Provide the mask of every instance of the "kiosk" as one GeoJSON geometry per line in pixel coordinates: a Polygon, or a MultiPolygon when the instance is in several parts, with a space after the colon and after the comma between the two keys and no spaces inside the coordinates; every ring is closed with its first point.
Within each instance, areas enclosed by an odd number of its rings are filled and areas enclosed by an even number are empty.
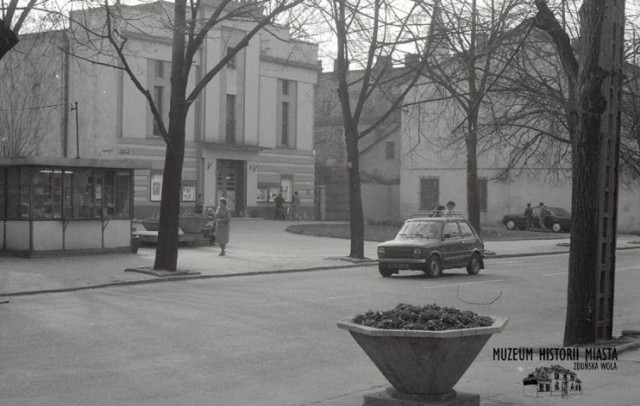
{"type": "Polygon", "coordinates": [[[149,169],[148,163],[125,160],[77,159],[35,156],[35,157],[0,158],[0,252],[5,254],[32,257],[37,256],[116,252],[132,252],[133,190],[133,174],[135,169],[149,169]]]}

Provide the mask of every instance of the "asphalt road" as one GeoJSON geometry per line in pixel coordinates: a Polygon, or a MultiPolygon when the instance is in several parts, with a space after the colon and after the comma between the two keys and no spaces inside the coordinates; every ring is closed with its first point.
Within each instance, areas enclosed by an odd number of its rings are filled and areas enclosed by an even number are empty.
{"type": "MultiPolygon", "coordinates": [[[[487,268],[477,276],[469,276],[464,269],[449,271],[437,280],[428,279],[418,272],[408,272],[388,279],[380,277],[375,267],[201,280],[109,288],[82,292],[17,297],[0,306],[0,406],[25,405],[257,405],[264,406],[361,404],[341,403],[341,399],[360,399],[361,394],[386,386],[386,381],[346,332],[335,327],[338,319],[370,309],[387,309],[401,302],[417,304],[437,303],[510,318],[506,331],[494,336],[457,388],[477,393],[485,390],[479,380],[493,347],[561,345],[563,329],[568,255],[486,260],[487,268]]],[[[636,292],[640,282],[640,251],[618,251],[615,320],[615,330],[636,328],[640,305],[636,292]]]]}

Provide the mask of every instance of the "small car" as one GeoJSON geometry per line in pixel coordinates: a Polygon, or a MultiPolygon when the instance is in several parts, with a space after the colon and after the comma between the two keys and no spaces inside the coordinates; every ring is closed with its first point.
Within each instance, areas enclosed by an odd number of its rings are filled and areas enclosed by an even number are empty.
{"type": "MultiPolygon", "coordinates": [[[[571,215],[566,209],[555,207],[544,207],[548,210],[548,214],[544,221],[545,227],[556,233],[563,232],[569,232],[571,225],[571,215]]],[[[505,225],[507,229],[512,230],[516,229],[523,230],[527,229],[527,221],[524,214],[508,214],[503,217],[501,222],[505,225]]],[[[540,227],[539,223],[540,207],[532,207],[533,225],[534,228],[539,229],[540,227]]]]}
{"type": "Polygon", "coordinates": [[[467,272],[472,275],[478,274],[480,269],[484,269],[484,244],[480,237],[466,219],[458,217],[426,217],[422,218],[414,218],[406,220],[394,239],[377,245],[378,266],[380,274],[384,277],[389,277],[403,270],[421,270],[429,277],[435,278],[441,276],[444,269],[466,267],[467,272]]]}

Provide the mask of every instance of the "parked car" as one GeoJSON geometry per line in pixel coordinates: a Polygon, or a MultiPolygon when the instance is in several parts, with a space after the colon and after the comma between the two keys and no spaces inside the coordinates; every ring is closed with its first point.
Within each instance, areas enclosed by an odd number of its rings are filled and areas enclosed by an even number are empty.
{"type": "Polygon", "coordinates": [[[466,219],[459,217],[426,217],[407,219],[394,239],[378,245],[377,249],[379,272],[384,277],[388,277],[402,270],[420,270],[430,277],[439,277],[444,269],[466,267],[468,273],[475,276],[484,266],[484,244],[480,237],[466,219]]]}
{"type": "MultiPolygon", "coordinates": [[[[548,210],[548,214],[544,221],[544,224],[547,229],[550,229],[554,232],[569,232],[571,224],[571,214],[566,210],[562,208],[552,207],[544,207],[548,210]]],[[[526,217],[522,214],[508,214],[503,217],[502,222],[509,230],[519,229],[522,230],[526,229],[527,225],[526,217]]],[[[540,228],[539,224],[540,208],[539,206],[532,209],[533,214],[533,228],[540,228]]]]}

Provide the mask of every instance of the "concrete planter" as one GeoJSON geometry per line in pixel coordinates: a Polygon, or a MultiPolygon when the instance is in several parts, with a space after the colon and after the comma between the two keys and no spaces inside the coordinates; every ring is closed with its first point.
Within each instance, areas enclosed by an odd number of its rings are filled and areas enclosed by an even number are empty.
{"type": "Polygon", "coordinates": [[[213,218],[206,217],[184,216],[179,217],[179,226],[182,231],[187,234],[194,234],[201,233],[203,228],[213,218]]]}
{"type": "Polygon", "coordinates": [[[392,330],[367,327],[352,323],[353,318],[338,321],[338,327],[348,330],[361,347],[400,395],[394,397],[405,395],[432,398],[454,396],[453,388],[477,356],[492,334],[500,332],[507,323],[507,318],[494,318],[493,325],[486,327],[440,331],[410,330],[392,330]]]}

